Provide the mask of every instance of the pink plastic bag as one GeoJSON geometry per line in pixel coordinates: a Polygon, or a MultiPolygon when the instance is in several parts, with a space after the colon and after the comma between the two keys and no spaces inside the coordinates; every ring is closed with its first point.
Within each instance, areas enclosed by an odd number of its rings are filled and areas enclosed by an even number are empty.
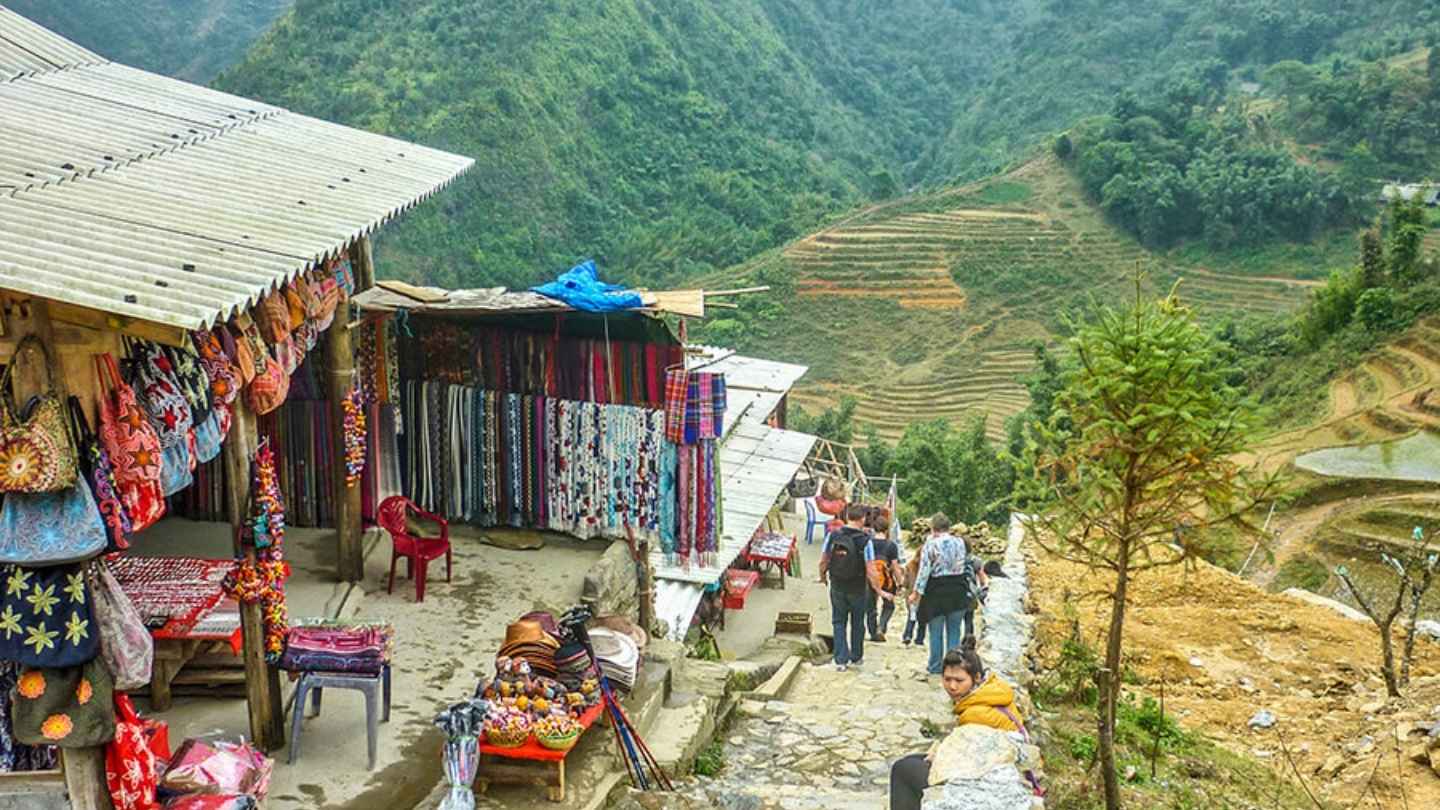
{"type": "Polygon", "coordinates": [[[189,739],[177,750],[161,783],[162,787],[175,792],[190,794],[250,794],[258,801],[263,799],[267,791],[273,766],[273,761],[246,743],[189,739]]]}

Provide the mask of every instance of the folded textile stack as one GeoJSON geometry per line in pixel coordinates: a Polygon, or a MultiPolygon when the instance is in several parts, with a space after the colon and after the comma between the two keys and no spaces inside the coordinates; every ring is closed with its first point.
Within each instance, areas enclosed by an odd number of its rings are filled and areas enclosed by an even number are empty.
{"type": "Polygon", "coordinates": [[[607,628],[594,628],[589,631],[591,643],[601,670],[614,686],[628,693],[632,690],[637,676],[640,662],[639,647],[634,639],[627,634],[607,628]]]}
{"type": "Polygon", "coordinates": [[[293,671],[345,672],[377,675],[392,658],[394,627],[387,624],[371,624],[350,626],[320,625],[304,625],[290,628],[287,634],[286,647],[279,664],[282,669],[293,671]]]}
{"type": "Polygon", "coordinates": [[[579,692],[586,681],[598,678],[587,651],[581,644],[572,642],[561,646],[555,653],[556,679],[571,692],[579,692]]]}
{"type": "Polygon", "coordinates": [[[555,654],[561,643],[552,635],[546,632],[540,620],[523,619],[512,624],[507,628],[505,640],[496,657],[527,662],[535,674],[550,678],[557,678],[555,654]]]}

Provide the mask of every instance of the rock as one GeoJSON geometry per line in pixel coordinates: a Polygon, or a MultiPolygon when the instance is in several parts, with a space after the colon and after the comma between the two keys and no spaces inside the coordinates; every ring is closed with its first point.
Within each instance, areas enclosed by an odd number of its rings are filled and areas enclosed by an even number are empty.
{"type": "Polygon", "coordinates": [[[1137,768],[1132,765],[1125,767],[1124,776],[1125,781],[1130,782],[1136,781],[1138,774],[1137,768]]]}
{"type": "Polygon", "coordinates": [[[537,550],[543,548],[545,544],[545,539],[543,533],[537,531],[507,529],[485,531],[481,536],[482,543],[499,548],[509,550],[537,550]]]}
{"type": "Polygon", "coordinates": [[[1363,704],[1359,710],[1362,714],[1373,715],[1382,712],[1386,707],[1386,701],[1382,700],[1378,700],[1363,704]]]}
{"type": "Polygon", "coordinates": [[[1275,715],[1267,709],[1262,709],[1254,714],[1248,722],[1248,726],[1253,730],[1273,728],[1276,725],[1277,719],[1275,715]]]}
{"type": "Polygon", "coordinates": [[[1345,750],[1350,753],[1357,756],[1363,756],[1373,751],[1375,747],[1375,742],[1373,736],[1367,735],[1357,740],[1345,745],[1345,750]]]}
{"type": "Polygon", "coordinates": [[[1440,640],[1440,621],[1430,620],[1421,620],[1416,623],[1415,627],[1417,634],[1432,640],[1440,640]]]}
{"type": "Polygon", "coordinates": [[[1339,754],[1332,754],[1316,769],[1315,773],[1326,778],[1334,778],[1344,767],[1347,761],[1346,758],[1339,754]]]}
{"type": "Polygon", "coordinates": [[[584,578],[581,599],[599,616],[612,615],[635,616],[638,612],[637,581],[634,562],[630,555],[628,546],[622,542],[613,542],[603,555],[591,567],[584,578]]]}
{"type": "Polygon", "coordinates": [[[1426,742],[1419,742],[1408,747],[1405,752],[1406,757],[1415,763],[1426,766],[1430,766],[1430,743],[1426,742]]]}
{"type": "Polygon", "coordinates": [[[1197,657],[1191,657],[1188,662],[1192,667],[1199,668],[1203,668],[1204,664],[1203,660],[1197,657]]]}

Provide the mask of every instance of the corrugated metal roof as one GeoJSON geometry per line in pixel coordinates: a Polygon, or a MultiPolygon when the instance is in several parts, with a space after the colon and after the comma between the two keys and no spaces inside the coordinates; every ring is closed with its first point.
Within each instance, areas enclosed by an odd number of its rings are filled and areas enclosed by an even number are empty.
{"type": "Polygon", "coordinates": [[[511,291],[503,287],[451,290],[426,287],[417,289],[436,296],[443,296],[443,300],[421,301],[396,291],[377,286],[358,294],[354,302],[363,310],[389,312],[404,309],[414,313],[433,313],[450,315],[500,313],[544,312],[568,312],[571,308],[562,302],[529,291],[511,291]]]}
{"type": "Polygon", "coordinates": [[[665,622],[668,629],[667,637],[675,641],[683,641],[702,596],[704,586],[693,582],[662,579],[657,579],[654,584],[654,594],[655,616],[665,622]]]}
{"type": "Polygon", "coordinates": [[[0,148],[0,287],[182,328],[202,328],[248,307],[269,290],[327,258],[445,186],[474,162],[468,158],[314,119],[268,105],[109,62],[0,7],[0,81],[0,148]]]}
{"type": "Polygon", "coordinates": [[[28,73],[43,72],[84,64],[98,64],[106,61],[94,53],[26,19],[0,5],[0,82],[28,73]]]}

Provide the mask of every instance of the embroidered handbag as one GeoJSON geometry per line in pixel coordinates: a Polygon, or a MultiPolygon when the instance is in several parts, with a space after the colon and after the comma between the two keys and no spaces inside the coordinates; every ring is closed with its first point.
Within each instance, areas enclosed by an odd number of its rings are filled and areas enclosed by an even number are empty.
{"type": "Polygon", "coordinates": [[[306,351],[299,341],[304,338],[303,329],[295,332],[284,340],[276,343],[271,347],[273,355],[287,376],[291,375],[303,362],[306,351]]]}
{"type": "Polygon", "coordinates": [[[112,552],[123,550],[129,547],[127,535],[132,531],[132,524],[118,493],[118,488],[108,456],[98,439],[91,431],[78,398],[71,396],[68,401],[72,429],[78,445],[81,465],[85,480],[90,483],[92,493],[107,530],[108,542],[106,552],[112,552]]]}
{"type": "Polygon", "coordinates": [[[341,298],[339,285],[333,274],[318,270],[312,272],[309,288],[316,305],[316,311],[313,317],[318,330],[322,332],[328,329],[334,318],[341,298]]]}
{"type": "Polygon", "coordinates": [[[32,334],[20,341],[11,360],[0,379],[0,433],[0,492],[38,493],[62,491],[71,486],[77,475],[76,455],[67,428],[64,408],[53,388],[53,370],[46,347],[32,334]],[[44,361],[47,379],[47,391],[32,402],[25,417],[17,417],[11,392],[11,379],[21,355],[28,348],[39,349],[44,361]]]}
{"type": "Polygon", "coordinates": [[[293,341],[301,348],[301,358],[303,363],[303,356],[315,348],[318,342],[320,333],[315,322],[308,320],[293,332],[293,341]]]}
{"type": "Polygon", "coordinates": [[[63,667],[81,665],[95,658],[100,652],[99,631],[94,620],[92,595],[87,586],[83,565],[75,564],[38,568],[9,565],[0,568],[0,659],[13,660],[28,666],[63,667]]]}
{"type": "MultiPolygon", "coordinates": [[[[214,329],[192,332],[191,336],[196,348],[200,364],[209,382],[212,405],[217,402],[230,403],[238,396],[240,386],[236,369],[226,352],[224,346],[225,342],[220,336],[224,329],[218,326],[214,329]]],[[[229,341],[233,351],[234,342],[229,341]]]]}
{"type": "Polygon", "coordinates": [[[141,688],[150,684],[153,665],[154,643],[142,617],[113,576],[107,563],[101,559],[90,563],[86,572],[92,600],[95,631],[99,637],[100,653],[111,673],[117,688],[123,691],[141,688]]]}
{"type": "Polygon", "coordinates": [[[165,345],[162,349],[178,389],[192,410],[192,424],[198,424],[208,416],[212,406],[211,383],[201,364],[199,356],[196,352],[165,345]]]}
{"type": "Polygon", "coordinates": [[[221,429],[221,409],[229,406],[217,405],[203,422],[198,423],[194,431],[195,443],[195,460],[201,464],[207,463],[220,455],[224,434],[221,429]]]}
{"type": "Polygon", "coordinates": [[[134,392],[121,377],[113,356],[106,354],[97,358],[97,366],[103,390],[100,399],[99,439],[112,467],[119,497],[134,533],[155,524],[165,513],[165,504],[160,486],[161,452],[158,436],[137,401],[134,392]]]}
{"type": "Polygon", "coordinates": [[[152,727],[157,721],[141,719],[127,694],[116,694],[115,699],[117,722],[114,739],[106,746],[105,755],[107,784],[115,810],[158,810],[157,792],[162,766],[157,754],[151,747],[152,727]]]}
{"type": "Polygon", "coordinates": [[[193,484],[193,472],[195,465],[195,449],[194,430],[189,430],[184,440],[165,448],[162,455],[161,491],[165,497],[172,496],[193,484]]]}
{"type": "Polygon", "coordinates": [[[291,330],[289,309],[283,290],[276,289],[268,294],[253,308],[254,318],[260,334],[268,343],[276,343],[289,335],[291,330]]]}
{"type": "Polygon", "coordinates": [[[54,745],[64,748],[78,748],[104,745],[114,738],[116,723],[113,681],[102,660],[97,658],[81,666],[62,668],[28,668],[23,670],[17,683],[13,713],[15,738],[22,742],[35,745],[54,745]]]}
{"type": "Polygon", "coordinates": [[[302,274],[295,277],[285,288],[286,301],[290,316],[290,322],[292,331],[299,328],[310,316],[312,305],[310,299],[309,291],[302,274]]]}
{"type": "Polygon", "coordinates": [[[237,355],[243,354],[249,358],[250,364],[249,374],[245,378],[246,383],[255,376],[264,373],[264,355],[267,347],[258,327],[248,314],[243,313],[236,316],[233,322],[237,347],[237,355]]]}
{"type": "Polygon", "coordinates": [[[257,375],[245,389],[246,400],[253,412],[258,415],[263,415],[277,409],[287,399],[290,377],[272,355],[267,351],[264,355],[266,362],[264,373],[257,375]]]}
{"type": "Polygon", "coordinates": [[[131,367],[137,394],[159,438],[162,449],[168,450],[177,444],[183,443],[194,421],[191,407],[182,394],[163,350],[159,345],[142,341],[134,342],[135,354],[131,367]]]}
{"type": "Polygon", "coordinates": [[[55,565],[87,559],[103,551],[108,541],[107,531],[89,487],[79,477],[69,489],[59,493],[9,493],[0,507],[0,562],[37,566],[55,565]]]}
{"type": "Polygon", "coordinates": [[[344,291],[345,296],[353,296],[355,291],[355,283],[352,269],[348,261],[333,258],[327,268],[332,274],[340,288],[344,291]]]}

